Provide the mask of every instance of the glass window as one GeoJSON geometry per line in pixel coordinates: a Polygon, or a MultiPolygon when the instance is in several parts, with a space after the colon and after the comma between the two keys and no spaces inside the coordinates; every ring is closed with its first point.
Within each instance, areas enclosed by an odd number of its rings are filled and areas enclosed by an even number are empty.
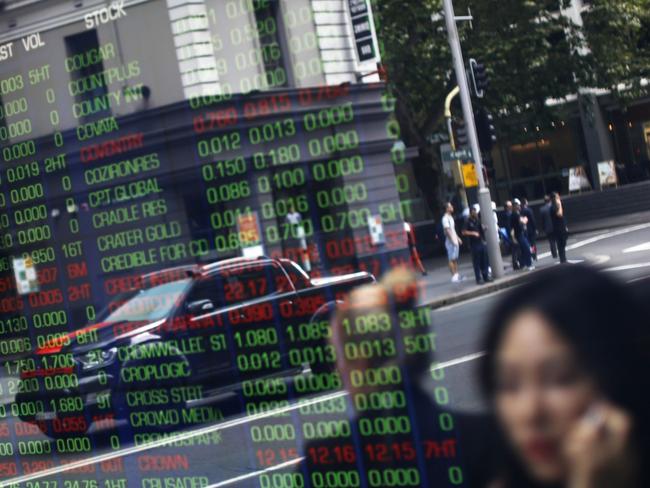
{"type": "MultiPolygon", "coordinates": [[[[472,2],[453,1],[470,81],[471,117],[455,76],[440,1],[323,0],[0,0],[0,486],[27,488],[200,488],[226,486],[277,488],[493,486],[496,461],[488,405],[472,380],[484,350],[480,343],[493,301],[491,278],[514,272],[534,252],[541,268],[553,262],[547,236],[601,215],[610,219],[650,208],[650,190],[642,180],[650,174],[650,131],[647,70],[648,17],[637,0],[620,0],[627,8],[613,9],[614,1],[472,2]],[[530,199],[522,213],[530,246],[501,229],[486,225],[485,240],[461,233],[471,208],[485,192],[499,208],[505,200],[530,199]],[[543,195],[554,191],[567,192],[578,173],[592,179],[592,188],[571,196],[546,227],[538,212],[543,195]],[[440,221],[448,200],[464,246],[446,242],[440,221]],[[612,188],[598,193],[592,178],[607,173],[612,188]],[[476,134],[482,158],[471,145],[476,134]]],[[[570,235],[570,260],[598,261],[632,281],[648,267],[640,260],[650,238],[638,227],[612,237],[570,235]],[[623,252],[614,252],[600,241],[624,243],[623,252]]]]}
{"type": "Polygon", "coordinates": [[[402,221],[429,215],[412,162],[418,149],[406,147],[394,111],[395,97],[381,78],[380,21],[370,1],[272,0],[112,1],[4,1],[0,22],[0,482],[42,488],[193,488],[210,486],[305,487],[418,485],[425,475],[411,458],[414,452],[427,464],[424,440],[435,443],[426,449],[446,458],[430,465],[451,470],[454,440],[428,431],[415,405],[420,399],[425,410],[433,402],[410,394],[409,371],[398,359],[403,349],[428,352],[432,347],[428,320],[416,310],[375,310],[336,329],[331,320],[352,290],[375,281],[389,270],[413,263],[402,221]],[[386,450],[409,459],[407,465],[377,464],[386,450]],[[423,330],[405,346],[400,330],[423,330]],[[366,383],[380,387],[374,394],[361,386],[366,383]]]}
{"type": "Polygon", "coordinates": [[[145,289],[140,290],[117,301],[122,303],[102,320],[105,322],[138,321],[153,321],[167,317],[180,300],[190,283],[190,278],[184,280],[180,280],[145,289]]]}

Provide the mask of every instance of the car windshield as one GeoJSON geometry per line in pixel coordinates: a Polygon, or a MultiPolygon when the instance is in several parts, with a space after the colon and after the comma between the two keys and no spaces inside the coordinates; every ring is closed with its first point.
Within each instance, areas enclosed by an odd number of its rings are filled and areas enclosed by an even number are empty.
{"type": "Polygon", "coordinates": [[[100,321],[110,323],[122,322],[153,321],[168,317],[171,311],[178,305],[181,298],[192,280],[188,278],[170,282],[156,286],[127,293],[120,295],[114,300],[105,313],[105,317],[100,317],[100,321]]]}

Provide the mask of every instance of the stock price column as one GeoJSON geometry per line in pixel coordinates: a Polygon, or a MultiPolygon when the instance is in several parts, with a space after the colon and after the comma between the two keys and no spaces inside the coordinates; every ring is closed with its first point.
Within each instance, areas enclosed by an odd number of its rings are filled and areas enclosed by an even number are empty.
{"type": "MultiPolygon", "coordinates": [[[[10,377],[9,391],[2,393],[16,397],[11,406],[13,443],[19,462],[15,473],[27,474],[56,465],[58,455],[90,450],[89,438],[80,438],[74,442],[50,441],[40,431],[59,436],[85,432],[87,425],[80,397],[63,398],[60,391],[77,385],[71,355],[59,352],[70,330],[81,320],[85,323],[84,306],[75,302],[89,298],[89,284],[85,279],[87,267],[84,260],[76,262],[73,269],[56,265],[66,257],[67,241],[76,238],[80,226],[71,199],[66,197],[72,190],[71,179],[67,172],[67,154],[63,151],[64,137],[60,129],[60,106],[52,74],[57,68],[49,62],[46,51],[37,50],[24,55],[26,67],[24,72],[15,74],[1,81],[3,101],[2,109],[3,129],[0,134],[2,140],[3,178],[9,198],[2,203],[8,210],[0,219],[12,230],[4,235],[8,253],[2,259],[9,269],[3,278],[4,288],[13,297],[4,299],[3,313],[10,312],[2,318],[9,324],[7,331],[21,332],[20,343],[30,348],[19,351],[11,345],[20,356],[10,354],[4,373],[10,377]],[[31,111],[30,103],[35,107],[47,107],[45,115],[31,111]],[[36,279],[25,279],[32,269],[36,279]],[[36,138],[36,133],[52,134],[36,138]],[[31,355],[36,351],[52,353],[31,355]],[[52,420],[52,412],[59,415],[52,420]]],[[[45,47],[47,39],[38,33],[27,37],[37,40],[37,47],[45,47]]]]}

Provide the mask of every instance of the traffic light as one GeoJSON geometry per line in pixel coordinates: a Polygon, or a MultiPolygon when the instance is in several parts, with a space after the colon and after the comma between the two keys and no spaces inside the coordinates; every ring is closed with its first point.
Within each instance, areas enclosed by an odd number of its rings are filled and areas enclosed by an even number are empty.
{"type": "Polygon", "coordinates": [[[464,119],[456,119],[455,123],[456,147],[460,148],[468,145],[468,134],[466,125],[464,119]]]}
{"type": "Polygon", "coordinates": [[[478,108],[475,117],[478,138],[480,149],[485,152],[490,152],[497,140],[496,128],[494,124],[494,117],[489,111],[483,108],[478,108]]]}
{"type": "Polygon", "coordinates": [[[470,68],[470,73],[473,87],[475,95],[479,98],[483,98],[485,92],[489,86],[489,79],[487,74],[485,65],[472,58],[469,60],[470,68]]]}

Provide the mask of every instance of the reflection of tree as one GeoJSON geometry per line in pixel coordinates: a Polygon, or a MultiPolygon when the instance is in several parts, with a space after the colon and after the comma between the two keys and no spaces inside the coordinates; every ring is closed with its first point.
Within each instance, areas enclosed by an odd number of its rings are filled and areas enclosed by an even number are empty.
{"type": "MultiPolygon", "coordinates": [[[[508,135],[519,140],[522,126],[542,126],[550,117],[551,109],[543,103],[549,98],[559,98],[576,91],[576,85],[572,73],[580,72],[578,60],[564,32],[573,30],[564,16],[552,15],[550,2],[529,2],[494,0],[475,2],[455,0],[456,12],[465,12],[470,3],[474,18],[472,30],[467,23],[459,24],[463,47],[467,57],[475,57],[486,64],[491,84],[483,104],[497,115],[501,110],[519,118],[516,131],[508,135]]],[[[397,0],[374,0],[373,5],[376,14],[383,61],[387,64],[389,83],[398,99],[397,114],[402,127],[404,140],[410,145],[419,146],[421,157],[414,163],[417,179],[427,183],[421,189],[430,197],[431,189],[437,187],[425,173],[434,171],[433,179],[439,178],[442,170],[437,149],[425,141],[434,131],[443,131],[443,107],[445,97],[454,85],[449,79],[451,60],[443,18],[438,14],[442,9],[441,0],[429,0],[419,3],[417,8],[404,8],[404,2],[397,0]]],[[[500,126],[497,120],[501,134],[508,128],[500,126]]]]}
{"type": "Polygon", "coordinates": [[[629,100],[648,95],[648,88],[641,85],[641,79],[648,76],[648,66],[650,66],[650,3],[646,0],[591,0],[589,9],[583,14],[584,26],[582,30],[590,49],[587,58],[592,69],[584,81],[585,86],[595,86],[603,88],[613,88],[613,94],[629,100]],[[629,89],[620,92],[616,87],[621,83],[625,83],[629,89]]]}
{"type": "MultiPolygon", "coordinates": [[[[593,0],[583,15],[584,27],[580,28],[566,17],[556,14],[555,8],[570,6],[571,1],[551,2],[525,2],[510,0],[454,1],[456,12],[465,12],[470,5],[474,17],[472,30],[466,23],[459,24],[461,39],[466,56],[479,59],[486,64],[491,84],[482,103],[496,114],[503,113],[508,120],[517,117],[517,123],[509,127],[497,120],[500,137],[518,141],[526,139],[521,127],[548,127],[556,112],[562,110],[562,106],[548,107],[544,102],[549,98],[558,99],[577,92],[578,86],[612,88],[623,82],[631,84],[632,90],[613,93],[629,99],[647,96],[648,88],[641,87],[641,77],[647,77],[650,63],[650,5],[647,0],[593,0]]],[[[433,181],[441,177],[441,162],[436,148],[426,143],[426,138],[436,131],[442,131],[442,114],[444,98],[453,86],[448,77],[451,64],[443,18],[438,14],[442,9],[440,0],[429,0],[419,3],[417,8],[404,8],[404,2],[399,0],[374,0],[373,5],[377,20],[383,60],[388,68],[389,83],[398,99],[397,111],[406,143],[419,146],[421,156],[414,162],[417,179],[427,183],[421,187],[432,202],[431,189],[439,187],[433,181]]],[[[581,140],[577,133],[574,140],[581,140]]]]}

